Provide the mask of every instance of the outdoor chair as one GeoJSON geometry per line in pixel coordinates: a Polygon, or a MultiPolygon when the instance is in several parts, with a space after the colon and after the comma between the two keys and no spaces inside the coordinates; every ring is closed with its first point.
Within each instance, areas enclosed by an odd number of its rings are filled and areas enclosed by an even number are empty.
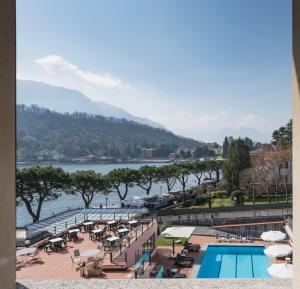
{"type": "Polygon", "coordinates": [[[176,260],[185,261],[195,262],[194,261],[194,257],[188,256],[182,256],[179,254],[176,255],[176,260]]]}
{"type": "Polygon", "coordinates": [[[76,266],[76,271],[80,269],[81,266],[82,268],[82,263],[83,263],[79,257],[76,257],[70,256],[71,258],[72,264],[76,266]]]}
{"type": "Polygon", "coordinates": [[[200,250],[200,246],[199,244],[195,244],[187,242],[184,243],[184,248],[188,250],[190,252],[198,252],[200,250]]]}
{"type": "Polygon", "coordinates": [[[44,246],[44,251],[47,252],[48,252],[48,249],[53,250],[52,244],[49,242],[47,242],[44,246]]]}
{"type": "Polygon", "coordinates": [[[91,240],[95,240],[96,239],[96,235],[91,231],[89,231],[89,239],[91,240]]]}

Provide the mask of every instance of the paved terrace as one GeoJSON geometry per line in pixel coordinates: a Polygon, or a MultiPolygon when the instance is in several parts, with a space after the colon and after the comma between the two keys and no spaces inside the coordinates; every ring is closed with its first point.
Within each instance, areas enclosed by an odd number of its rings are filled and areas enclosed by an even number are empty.
{"type": "Polygon", "coordinates": [[[72,209],[55,215],[51,217],[46,218],[34,224],[30,224],[26,226],[28,230],[35,231],[42,230],[46,230],[50,232],[55,234],[59,233],[63,231],[67,228],[83,222],[84,220],[88,220],[95,221],[100,220],[107,221],[116,219],[117,220],[128,220],[149,212],[144,208],[89,208],[87,209],[72,209]]]}
{"type": "MultiPolygon", "coordinates": [[[[68,242],[66,247],[58,251],[50,251],[46,252],[42,249],[39,250],[38,257],[28,261],[27,264],[17,262],[16,271],[17,278],[24,279],[80,279],[80,273],[76,270],[76,266],[72,263],[71,258],[74,250],[78,249],[82,252],[91,249],[97,249],[97,247],[103,245],[97,240],[90,240],[89,233],[86,232],[82,233],[78,233],[78,240],[68,242]]],[[[126,257],[124,257],[126,251],[131,250],[131,255],[135,256],[135,243],[145,242],[144,238],[148,238],[149,233],[151,234],[158,229],[156,221],[151,219],[152,220],[142,220],[140,225],[137,230],[131,231],[128,236],[130,239],[123,243],[123,247],[112,251],[105,251],[101,247],[101,251],[105,252],[103,260],[101,266],[110,265],[126,264],[126,257]]],[[[106,279],[126,279],[128,274],[133,273],[134,268],[129,266],[127,270],[119,271],[105,271],[105,275],[100,277],[106,279]]],[[[100,228],[104,228],[104,223],[98,227],[100,228]]],[[[109,234],[114,235],[113,231],[108,231],[109,234]]],[[[132,256],[128,256],[129,260],[132,256]]]]}
{"type": "Polygon", "coordinates": [[[143,280],[134,279],[130,280],[18,280],[17,289],[87,289],[85,288],[94,289],[102,288],[100,289],[142,289],[164,289],[168,288],[175,289],[187,289],[185,288],[194,289],[236,289],[292,289],[292,281],[283,279],[259,279],[261,280],[253,279],[159,279],[161,280],[153,279],[143,280]]]}

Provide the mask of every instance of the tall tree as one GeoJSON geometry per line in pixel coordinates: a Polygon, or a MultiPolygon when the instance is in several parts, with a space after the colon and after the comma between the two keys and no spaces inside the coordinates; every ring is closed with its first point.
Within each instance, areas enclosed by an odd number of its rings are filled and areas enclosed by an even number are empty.
{"type": "Polygon", "coordinates": [[[176,176],[175,178],[176,171],[174,165],[165,165],[157,168],[157,181],[160,181],[166,183],[168,192],[170,192],[176,183],[176,176]]]}
{"type": "Polygon", "coordinates": [[[85,208],[89,208],[89,207],[95,196],[100,193],[107,194],[109,191],[109,183],[107,179],[100,174],[94,171],[90,170],[88,171],[77,171],[71,174],[71,182],[68,191],[70,193],[76,194],[80,194],[85,205],[85,208]]]}
{"type": "Polygon", "coordinates": [[[290,146],[292,143],[292,120],[289,120],[289,121],[286,125],[281,127],[277,130],[274,131],[272,135],[272,143],[277,146],[284,147],[290,146]]]}
{"type": "Polygon", "coordinates": [[[223,158],[227,158],[228,150],[229,146],[229,142],[227,136],[226,136],[223,143],[223,149],[222,156],[223,158]]]}
{"type": "Polygon", "coordinates": [[[186,187],[190,173],[191,169],[190,165],[186,163],[182,163],[184,164],[178,164],[174,165],[175,169],[175,174],[176,178],[180,183],[182,187],[183,195],[183,201],[185,201],[186,197],[186,187]]]}
{"type": "Polygon", "coordinates": [[[254,144],[253,140],[247,137],[245,137],[244,140],[245,143],[248,147],[250,151],[254,149],[254,144]]]}
{"type": "Polygon", "coordinates": [[[200,186],[202,179],[204,173],[206,169],[207,162],[203,161],[197,161],[192,164],[191,163],[190,172],[195,178],[196,176],[197,181],[197,185],[200,186]]]}
{"type": "Polygon", "coordinates": [[[127,168],[122,168],[120,169],[115,169],[111,171],[107,174],[108,179],[112,188],[113,189],[117,192],[121,202],[122,201],[125,200],[128,193],[129,188],[133,186],[137,181],[138,180],[137,175],[138,177],[136,170],[131,169],[127,168]]]}
{"type": "Polygon", "coordinates": [[[157,179],[157,175],[158,171],[156,167],[152,166],[143,166],[138,170],[137,175],[137,182],[136,184],[144,190],[145,190],[147,196],[150,192],[154,181],[157,179]]]}
{"type": "Polygon", "coordinates": [[[25,205],[28,212],[32,218],[33,222],[35,223],[39,221],[42,207],[43,203],[46,201],[57,199],[61,194],[69,183],[69,178],[68,174],[64,172],[61,168],[55,168],[51,166],[44,167],[36,166],[28,168],[21,169],[17,169],[16,174],[16,195],[17,199],[22,201],[25,205]],[[34,206],[36,206],[36,211],[34,211],[34,206]]]}
{"type": "Polygon", "coordinates": [[[223,167],[223,172],[224,180],[227,186],[232,189],[239,189],[239,181],[240,173],[242,170],[250,167],[250,159],[249,148],[241,138],[234,140],[230,143],[228,153],[228,160],[225,161],[223,167]]]}

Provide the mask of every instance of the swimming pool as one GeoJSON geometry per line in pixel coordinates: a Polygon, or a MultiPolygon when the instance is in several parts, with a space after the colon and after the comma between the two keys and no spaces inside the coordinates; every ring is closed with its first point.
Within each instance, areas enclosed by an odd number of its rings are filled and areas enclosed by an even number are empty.
{"type": "Polygon", "coordinates": [[[267,271],[269,264],[269,260],[263,252],[265,248],[264,246],[236,246],[234,245],[230,246],[208,245],[199,271],[196,278],[271,278],[267,271]]]}

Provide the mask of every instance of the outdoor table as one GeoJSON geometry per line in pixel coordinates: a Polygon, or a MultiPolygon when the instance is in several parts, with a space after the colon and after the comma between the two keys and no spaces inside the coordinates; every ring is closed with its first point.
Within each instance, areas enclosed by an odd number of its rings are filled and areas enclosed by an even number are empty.
{"type": "Polygon", "coordinates": [[[136,220],[131,220],[133,221],[129,221],[128,224],[129,225],[131,229],[136,228],[139,224],[140,223],[136,220]]]}
{"type": "Polygon", "coordinates": [[[115,236],[111,237],[105,240],[111,243],[112,244],[121,239],[118,237],[115,236]]]}
{"type": "Polygon", "coordinates": [[[117,234],[121,237],[122,237],[126,236],[129,232],[129,230],[125,228],[123,229],[121,229],[117,230],[117,234]]]}
{"type": "Polygon", "coordinates": [[[108,238],[107,241],[112,242],[118,240],[119,240],[119,238],[115,236],[108,238]]]}
{"type": "Polygon", "coordinates": [[[62,248],[62,244],[64,240],[62,238],[58,237],[59,238],[50,239],[49,242],[51,243],[54,250],[60,248],[62,248]]]}
{"type": "Polygon", "coordinates": [[[78,229],[71,229],[73,230],[69,230],[70,235],[71,234],[76,232],[77,233],[81,231],[78,229]]]}
{"type": "Polygon", "coordinates": [[[108,221],[107,224],[110,225],[116,224],[118,222],[115,220],[111,220],[113,221],[108,221]]]}
{"type": "Polygon", "coordinates": [[[85,222],[83,223],[85,231],[87,231],[93,228],[94,223],[90,221],[89,222],[85,222]]]}
{"type": "Polygon", "coordinates": [[[100,238],[103,234],[104,233],[104,229],[96,229],[91,231],[93,232],[91,233],[94,233],[96,237],[96,238],[100,238]]]}
{"type": "Polygon", "coordinates": [[[139,222],[136,220],[131,220],[133,221],[128,221],[128,224],[133,225],[135,225],[139,222]]]}
{"type": "Polygon", "coordinates": [[[77,239],[78,238],[77,233],[81,231],[78,229],[72,229],[71,231],[70,229],[68,233],[70,234],[68,236],[69,240],[77,239]]]}
{"type": "Polygon", "coordinates": [[[107,224],[109,226],[109,230],[113,229],[112,228],[117,226],[118,222],[115,220],[111,220],[113,221],[108,221],[107,224]]]}

